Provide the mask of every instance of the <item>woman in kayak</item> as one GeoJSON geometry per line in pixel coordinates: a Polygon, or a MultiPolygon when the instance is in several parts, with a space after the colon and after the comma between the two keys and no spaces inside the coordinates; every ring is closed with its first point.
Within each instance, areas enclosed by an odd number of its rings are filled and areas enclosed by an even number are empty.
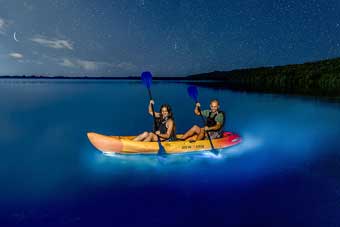
{"type": "MultiPolygon", "coordinates": [[[[133,141],[143,141],[147,142],[152,141],[158,141],[159,136],[161,141],[171,141],[176,139],[175,130],[175,125],[172,111],[170,105],[166,104],[162,104],[164,105],[161,105],[160,112],[155,112],[156,124],[155,128],[155,132],[146,132],[146,131],[134,138],[133,141]]],[[[151,99],[148,108],[148,110],[149,114],[153,116],[153,110],[154,101],[152,100],[151,99]]]]}

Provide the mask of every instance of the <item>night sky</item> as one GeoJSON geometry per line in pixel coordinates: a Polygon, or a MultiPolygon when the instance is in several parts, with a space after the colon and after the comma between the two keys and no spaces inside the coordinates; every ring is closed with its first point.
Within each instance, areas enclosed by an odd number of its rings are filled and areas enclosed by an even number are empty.
{"type": "Polygon", "coordinates": [[[340,57],[340,0],[334,0],[185,0],[96,0],[0,0],[0,75],[25,75],[102,76],[137,76],[143,71],[147,70],[158,76],[182,76],[198,73],[256,67],[295,64],[331,58],[340,57]]]}

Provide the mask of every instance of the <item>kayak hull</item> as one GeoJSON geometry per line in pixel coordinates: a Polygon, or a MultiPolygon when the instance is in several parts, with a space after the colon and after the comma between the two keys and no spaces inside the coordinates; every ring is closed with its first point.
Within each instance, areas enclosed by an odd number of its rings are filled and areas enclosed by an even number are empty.
{"type": "MultiPolygon", "coordinates": [[[[104,153],[134,154],[158,154],[159,146],[158,142],[149,142],[131,141],[136,136],[109,136],[96,133],[90,131],[87,135],[89,140],[93,146],[99,150],[104,153]]],[[[200,140],[193,142],[188,140],[184,141],[177,140],[179,141],[165,141],[161,143],[166,153],[169,154],[183,153],[205,151],[212,150],[209,140],[200,140]]],[[[212,140],[213,145],[215,149],[220,149],[232,146],[237,144],[241,142],[241,138],[239,135],[229,132],[225,132],[222,138],[212,140]]]]}

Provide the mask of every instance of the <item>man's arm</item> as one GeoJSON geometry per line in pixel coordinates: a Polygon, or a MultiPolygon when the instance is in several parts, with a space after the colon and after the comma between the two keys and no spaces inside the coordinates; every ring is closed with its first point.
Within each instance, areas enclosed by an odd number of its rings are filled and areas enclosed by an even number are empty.
{"type": "Polygon", "coordinates": [[[220,122],[217,122],[216,125],[215,125],[211,127],[205,126],[205,129],[204,127],[205,131],[216,131],[220,129],[222,125],[220,122]]]}
{"type": "Polygon", "coordinates": [[[200,114],[200,110],[199,112],[200,107],[200,103],[198,102],[197,101],[194,111],[194,113],[199,116],[200,114]]]}

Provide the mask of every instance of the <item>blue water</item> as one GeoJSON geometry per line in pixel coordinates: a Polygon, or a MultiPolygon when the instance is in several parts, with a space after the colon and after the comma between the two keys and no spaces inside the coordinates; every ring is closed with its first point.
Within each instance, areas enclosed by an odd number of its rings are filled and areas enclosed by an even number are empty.
{"type": "MultiPolygon", "coordinates": [[[[130,226],[334,226],[340,226],[340,117],[340,103],[305,97],[250,93],[199,87],[199,100],[206,109],[211,98],[218,98],[227,115],[226,130],[239,133],[244,140],[241,144],[221,151],[219,157],[207,152],[198,154],[172,155],[165,157],[141,155],[126,156],[122,155],[104,156],[87,141],[86,132],[92,131],[104,134],[119,135],[133,135],[152,128],[152,118],[147,113],[148,97],[147,90],[140,82],[132,81],[25,80],[0,80],[0,184],[0,226],[82,226],[93,225],[130,226]]],[[[183,132],[195,124],[199,124],[201,119],[193,114],[194,103],[186,92],[187,84],[162,82],[152,84],[152,92],[158,109],[161,103],[170,103],[174,111],[178,132],[183,132]]]]}

